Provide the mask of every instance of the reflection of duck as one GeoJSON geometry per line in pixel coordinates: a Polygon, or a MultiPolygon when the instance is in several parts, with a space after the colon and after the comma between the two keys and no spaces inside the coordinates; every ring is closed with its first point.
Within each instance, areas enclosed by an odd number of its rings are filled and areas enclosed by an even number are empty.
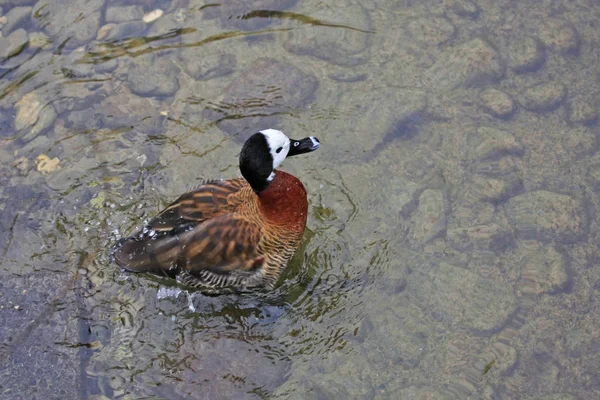
{"type": "Polygon", "coordinates": [[[301,182],[294,176],[276,169],[286,157],[314,151],[320,146],[319,140],[311,136],[300,140],[292,140],[278,130],[268,129],[252,135],[245,143],[240,154],[240,169],[244,178],[208,181],[192,191],[186,193],[150,221],[142,231],[131,237],[120,240],[114,248],[114,256],[118,265],[130,271],[164,273],[171,276],[177,275],[180,281],[209,293],[219,293],[225,291],[240,291],[260,287],[272,288],[281,271],[291,258],[297,249],[306,225],[308,206],[306,190],[301,182]]]}

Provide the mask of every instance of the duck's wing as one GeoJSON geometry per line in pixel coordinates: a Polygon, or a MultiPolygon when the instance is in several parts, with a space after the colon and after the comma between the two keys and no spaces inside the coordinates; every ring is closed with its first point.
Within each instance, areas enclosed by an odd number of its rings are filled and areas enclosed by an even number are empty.
{"type": "Polygon", "coordinates": [[[219,180],[206,182],[195,189],[182,195],[175,201],[167,207],[149,222],[144,231],[150,232],[154,235],[175,230],[179,231],[188,229],[193,226],[220,215],[234,211],[237,206],[240,202],[240,196],[235,196],[243,189],[247,189],[248,185],[246,181],[242,179],[233,179],[223,181],[219,180]]]}
{"type": "Polygon", "coordinates": [[[184,270],[191,274],[201,276],[203,271],[219,274],[237,273],[243,274],[263,265],[264,259],[258,255],[258,248],[262,232],[258,225],[235,213],[228,213],[212,218],[201,224],[197,224],[186,230],[175,230],[155,236],[134,236],[121,241],[115,249],[114,255],[118,264],[124,268],[138,272],[147,271],[174,274],[179,271],[184,270]]]}
{"type": "Polygon", "coordinates": [[[185,264],[182,268],[193,274],[200,274],[204,269],[219,274],[225,274],[231,272],[241,273],[250,271],[262,265],[264,258],[258,255],[258,248],[262,234],[262,230],[257,224],[238,214],[225,214],[212,219],[184,235],[181,240],[186,243],[182,246],[182,258],[185,264]]]}
{"type": "Polygon", "coordinates": [[[199,269],[232,270],[238,268],[250,268],[246,263],[252,259],[260,232],[260,228],[237,215],[235,211],[247,194],[253,193],[246,181],[241,178],[223,181],[210,181],[181,196],[150,221],[141,231],[130,237],[120,240],[114,248],[113,255],[117,264],[126,269],[139,272],[143,271],[162,272],[174,274],[183,267],[194,271],[199,269]]]}

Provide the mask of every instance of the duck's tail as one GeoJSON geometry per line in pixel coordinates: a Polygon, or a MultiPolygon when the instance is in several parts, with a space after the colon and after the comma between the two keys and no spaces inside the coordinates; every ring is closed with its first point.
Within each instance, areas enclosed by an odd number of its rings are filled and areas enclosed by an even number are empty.
{"type": "Polygon", "coordinates": [[[137,272],[151,272],[176,273],[179,267],[179,262],[181,251],[181,246],[177,236],[164,236],[159,238],[149,237],[137,237],[133,236],[119,240],[113,249],[113,256],[116,263],[121,267],[130,271],[137,272]]]}

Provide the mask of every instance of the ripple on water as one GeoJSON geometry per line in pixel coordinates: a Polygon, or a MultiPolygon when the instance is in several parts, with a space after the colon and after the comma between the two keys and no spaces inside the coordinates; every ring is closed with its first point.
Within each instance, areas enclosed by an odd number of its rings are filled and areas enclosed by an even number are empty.
{"type": "Polygon", "coordinates": [[[473,39],[459,45],[447,49],[425,73],[425,84],[433,90],[438,91],[443,91],[452,89],[462,86],[478,86],[488,82],[498,80],[504,76],[505,68],[501,57],[493,47],[486,41],[482,39],[473,39]]]}
{"type": "Polygon", "coordinates": [[[521,244],[524,255],[522,260],[521,279],[518,286],[522,293],[527,296],[546,294],[555,294],[565,290],[570,284],[569,268],[565,256],[560,253],[552,246],[546,245],[533,241],[526,241],[521,244]]]}
{"type": "Polygon", "coordinates": [[[209,18],[218,18],[222,26],[228,28],[233,28],[246,31],[251,31],[263,29],[278,21],[278,17],[286,10],[292,8],[296,4],[297,0],[256,0],[251,2],[236,0],[224,0],[215,7],[206,7],[205,12],[205,16],[209,18]]]}
{"type": "Polygon", "coordinates": [[[4,346],[0,350],[0,381],[11,384],[3,390],[3,396],[10,398],[31,398],[38,396],[49,398],[60,394],[61,398],[72,399],[80,397],[81,389],[79,347],[84,344],[80,342],[77,314],[77,301],[72,290],[73,275],[47,271],[19,276],[15,275],[4,275],[0,284],[0,341],[4,346]]]}
{"type": "Polygon", "coordinates": [[[561,194],[543,190],[539,190],[516,196],[508,201],[505,207],[508,219],[514,227],[517,234],[521,239],[535,239],[545,241],[551,241],[556,240],[562,243],[572,243],[581,239],[587,232],[588,221],[581,201],[569,195],[561,194]]]}
{"type": "Polygon", "coordinates": [[[74,0],[65,3],[59,0],[44,0],[38,2],[33,8],[33,15],[39,17],[34,19],[35,23],[58,43],[64,43],[65,47],[72,49],[78,46],[86,44],[96,36],[102,16],[101,10],[104,5],[104,0],[74,0]],[[74,22],[72,18],[75,15],[79,16],[74,22]]]}
{"type": "Polygon", "coordinates": [[[369,13],[360,5],[352,5],[348,6],[323,6],[309,14],[316,22],[313,26],[292,30],[284,44],[285,49],[292,53],[300,55],[309,55],[336,65],[353,66],[366,62],[370,56],[369,49],[371,42],[371,19],[369,13]]]}
{"type": "Polygon", "coordinates": [[[498,331],[504,326],[517,307],[516,298],[510,287],[486,278],[475,272],[445,263],[441,263],[438,269],[428,285],[431,285],[431,296],[430,303],[431,309],[442,313],[450,317],[453,322],[479,333],[488,335],[498,331]]]}
{"type": "Polygon", "coordinates": [[[417,208],[411,219],[411,224],[410,231],[412,235],[412,240],[418,244],[424,244],[446,234],[447,216],[449,208],[447,201],[444,194],[441,190],[427,189],[419,196],[417,208]]]}
{"type": "Polygon", "coordinates": [[[141,21],[153,4],[95,0],[8,0],[2,1],[0,52],[0,201],[1,270],[0,335],[17,337],[68,275],[50,270],[72,271],[71,254],[93,247],[106,249],[124,227],[142,223],[147,214],[203,176],[235,175],[238,146],[216,128],[235,135],[274,125],[319,136],[328,150],[309,160],[287,163],[307,186],[311,204],[308,229],[303,245],[274,292],[244,296],[206,297],[174,286],[169,297],[158,296],[173,281],[122,273],[102,253],[89,268],[78,268],[90,281],[69,291],[15,349],[7,345],[11,358],[0,367],[4,397],[117,398],[304,398],[536,398],[548,400],[592,397],[599,387],[598,319],[594,301],[600,286],[593,267],[598,264],[597,228],[594,193],[600,189],[596,97],[598,34],[592,2],[503,2],[411,0],[311,4],[292,0],[174,2],[157,21],[141,21]],[[41,154],[60,161],[58,170],[34,162],[41,154]],[[270,68],[261,68],[259,57],[267,57],[270,68]],[[432,255],[425,263],[410,259],[432,255]],[[179,106],[188,114],[178,119],[179,106]]]}
{"type": "Polygon", "coordinates": [[[206,119],[217,124],[219,128],[231,135],[235,135],[241,143],[258,127],[277,126],[280,115],[293,113],[296,108],[302,107],[310,102],[318,86],[318,81],[314,76],[289,63],[269,58],[260,58],[253,61],[242,70],[241,74],[228,85],[218,99],[213,101],[204,109],[203,114],[206,119]],[[246,135],[238,135],[243,131],[246,135]]]}

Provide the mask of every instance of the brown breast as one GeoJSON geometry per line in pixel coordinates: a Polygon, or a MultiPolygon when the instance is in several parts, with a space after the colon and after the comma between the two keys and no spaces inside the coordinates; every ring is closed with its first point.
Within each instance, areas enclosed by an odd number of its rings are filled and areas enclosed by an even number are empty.
{"type": "Polygon", "coordinates": [[[268,187],[262,192],[258,196],[260,211],[265,218],[266,225],[284,226],[287,230],[303,233],[307,219],[308,203],[306,190],[301,181],[292,175],[282,171],[276,170],[275,177],[268,187]]]}
{"type": "Polygon", "coordinates": [[[282,270],[286,266],[297,250],[303,235],[306,225],[308,208],[307,193],[302,183],[294,176],[282,171],[276,170],[274,179],[270,184],[258,197],[258,214],[263,220],[261,224],[263,235],[258,247],[258,253],[266,257],[263,267],[264,285],[272,287],[276,282],[282,270]]]}

